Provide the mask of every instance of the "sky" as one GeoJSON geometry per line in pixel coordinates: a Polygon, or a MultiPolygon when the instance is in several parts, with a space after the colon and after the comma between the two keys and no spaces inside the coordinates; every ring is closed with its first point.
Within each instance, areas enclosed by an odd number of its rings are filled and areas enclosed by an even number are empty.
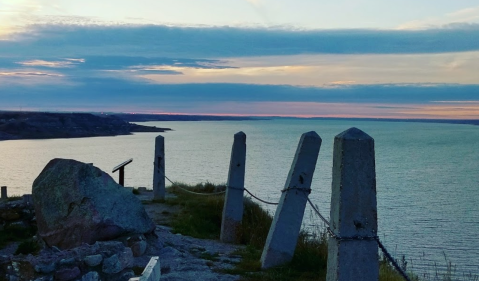
{"type": "Polygon", "coordinates": [[[0,0],[0,110],[80,111],[275,116],[459,119],[479,119],[479,1],[409,0],[395,1],[373,0],[338,0],[334,1],[302,0],[145,0],[138,1],[112,0],[0,0]]]}

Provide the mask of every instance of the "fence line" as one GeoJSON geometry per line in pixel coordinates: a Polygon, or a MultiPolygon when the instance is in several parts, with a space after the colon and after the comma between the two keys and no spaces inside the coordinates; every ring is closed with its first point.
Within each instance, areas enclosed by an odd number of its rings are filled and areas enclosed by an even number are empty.
{"type": "MultiPolygon", "coordinates": [[[[305,189],[298,188],[294,187],[287,187],[280,191],[283,193],[293,189],[297,189],[305,195],[308,203],[321,220],[324,222],[327,227],[327,232],[330,237],[338,241],[354,241],[363,240],[376,241],[377,245],[381,250],[384,256],[387,260],[406,281],[411,281],[409,277],[404,270],[400,267],[395,259],[391,255],[387,250],[380,240],[378,236],[360,236],[342,237],[333,232],[330,227],[330,223],[319,211],[316,207],[311,201],[308,196],[311,192],[311,188],[305,189]]],[[[271,205],[279,205],[279,203],[269,202],[260,198],[256,196],[245,187],[241,188],[231,186],[227,186],[227,188],[246,191],[250,196],[263,203],[271,205]]],[[[212,193],[200,193],[191,191],[183,188],[179,186],[176,186],[181,190],[190,194],[207,196],[212,195],[218,195],[226,193],[226,190],[224,191],[212,193]]],[[[176,183],[167,177],[163,171],[163,176],[173,185],[176,183]]]]}

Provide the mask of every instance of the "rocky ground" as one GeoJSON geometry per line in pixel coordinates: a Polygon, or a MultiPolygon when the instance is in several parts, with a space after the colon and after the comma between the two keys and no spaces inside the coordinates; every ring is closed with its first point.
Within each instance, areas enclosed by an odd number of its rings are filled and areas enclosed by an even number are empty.
{"type": "MultiPolygon", "coordinates": [[[[145,209],[149,215],[157,225],[155,232],[158,237],[156,244],[148,254],[153,256],[157,254],[160,258],[162,272],[162,276],[161,280],[193,280],[220,281],[239,280],[239,276],[222,273],[220,270],[234,268],[234,265],[240,261],[241,257],[234,253],[243,246],[222,243],[216,240],[199,239],[179,234],[173,234],[170,227],[166,226],[170,223],[175,213],[180,210],[178,206],[159,203],[154,204],[145,204],[145,209]]],[[[148,191],[142,191],[138,196],[142,201],[147,202],[151,199],[152,193],[148,191]]],[[[175,195],[167,194],[167,197],[175,195]]],[[[141,262],[146,264],[145,260],[141,262]]]]}
{"type": "MultiPolygon", "coordinates": [[[[203,280],[220,281],[239,280],[239,276],[227,274],[221,270],[232,268],[242,259],[234,252],[243,246],[227,244],[214,240],[204,240],[172,233],[171,229],[167,225],[179,208],[167,204],[155,203],[144,205],[147,212],[156,224],[154,235],[126,237],[112,241],[97,242],[92,245],[84,244],[79,247],[64,251],[54,248],[46,247],[37,255],[14,255],[19,243],[13,243],[0,250],[0,280],[80,280],[84,281],[95,280],[125,280],[138,275],[147,264],[152,256],[159,256],[162,274],[161,280],[203,280]]],[[[143,191],[138,197],[145,202],[151,201],[151,192],[143,191]]]]}

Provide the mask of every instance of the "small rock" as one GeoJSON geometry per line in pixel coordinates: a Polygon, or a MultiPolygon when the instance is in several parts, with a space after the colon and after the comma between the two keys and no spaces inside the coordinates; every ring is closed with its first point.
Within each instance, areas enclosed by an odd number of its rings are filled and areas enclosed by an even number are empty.
{"type": "Polygon", "coordinates": [[[181,256],[181,252],[174,248],[170,247],[166,247],[160,250],[160,256],[165,257],[174,257],[181,256]]]}
{"type": "Polygon", "coordinates": [[[75,267],[71,268],[67,268],[61,269],[55,272],[55,279],[61,281],[65,281],[72,280],[80,276],[81,273],[79,268],[78,267],[75,267]]]}
{"type": "Polygon", "coordinates": [[[138,257],[141,256],[145,253],[147,246],[147,242],[143,240],[142,240],[134,243],[133,244],[131,247],[132,252],[134,257],[138,257]]]}
{"type": "Polygon", "coordinates": [[[16,281],[20,280],[17,276],[11,275],[9,275],[7,280],[10,281],[16,281]]]}
{"type": "Polygon", "coordinates": [[[81,281],[99,281],[99,274],[97,272],[93,271],[89,272],[87,274],[83,275],[81,281]]]}
{"type": "Polygon", "coordinates": [[[85,264],[91,267],[97,266],[98,265],[102,262],[103,258],[101,254],[96,254],[98,255],[94,255],[86,256],[84,259],[85,264]]]}
{"type": "Polygon", "coordinates": [[[110,257],[105,259],[104,260],[102,270],[104,273],[111,274],[118,273],[124,269],[119,259],[117,254],[115,254],[110,257]]]}
{"type": "Polygon", "coordinates": [[[10,227],[21,228],[25,228],[25,229],[29,227],[25,222],[21,221],[15,221],[17,222],[13,222],[8,226],[10,227]]]}
{"type": "Polygon", "coordinates": [[[55,271],[56,267],[55,263],[52,263],[48,264],[38,264],[34,266],[34,270],[39,273],[42,273],[47,274],[55,271]]]}
{"type": "Polygon", "coordinates": [[[74,265],[75,263],[75,258],[68,258],[66,259],[61,259],[59,263],[61,265],[74,265]]]}
{"type": "Polygon", "coordinates": [[[21,216],[16,210],[10,209],[5,209],[7,210],[3,210],[0,214],[0,218],[1,218],[6,221],[16,220],[20,218],[21,216]]]}
{"type": "Polygon", "coordinates": [[[135,276],[134,272],[130,270],[131,271],[124,272],[122,275],[121,273],[120,280],[128,280],[133,277],[135,276]]]}
{"type": "Polygon", "coordinates": [[[133,254],[131,249],[129,248],[124,248],[124,250],[118,254],[118,258],[122,266],[122,269],[131,267],[133,263],[133,254]]]}

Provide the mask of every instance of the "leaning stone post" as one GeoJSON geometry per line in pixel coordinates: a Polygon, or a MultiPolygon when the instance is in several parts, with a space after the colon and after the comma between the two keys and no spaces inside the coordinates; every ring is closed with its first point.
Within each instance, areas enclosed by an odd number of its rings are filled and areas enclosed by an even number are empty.
{"type": "Polygon", "coordinates": [[[7,186],[1,186],[1,196],[0,198],[2,199],[6,199],[8,198],[7,193],[7,186]]]}
{"type": "Polygon", "coordinates": [[[160,135],[155,138],[155,154],[154,163],[153,186],[153,200],[164,200],[166,192],[165,185],[165,160],[164,137],[160,135]]]}
{"type": "Polygon", "coordinates": [[[280,265],[291,261],[295,250],[301,226],[308,195],[309,196],[312,179],[316,164],[322,140],[315,131],[302,134],[296,153],[281,197],[265,244],[261,258],[261,263],[263,269],[280,265]]]}
{"type": "Polygon", "coordinates": [[[335,137],[334,142],[332,182],[332,194],[330,216],[330,229],[336,237],[330,237],[328,243],[327,281],[345,281],[349,280],[362,281],[377,281],[379,277],[378,246],[374,238],[377,236],[377,210],[374,141],[369,135],[356,128],[351,128],[335,137]]]}
{"type": "Polygon", "coordinates": [[[239,132],[234,135],[234,142],[232,148],[229,171],[227,183],[227,188],[225,196],[225,201],[223,210],[220,240],[227,243],[235,243],[239,242],[240,236],[240,230],[243,214],[243,198],[244,190],[245,172],[246,150],[246,134],[242,132],[239,132]]]}

